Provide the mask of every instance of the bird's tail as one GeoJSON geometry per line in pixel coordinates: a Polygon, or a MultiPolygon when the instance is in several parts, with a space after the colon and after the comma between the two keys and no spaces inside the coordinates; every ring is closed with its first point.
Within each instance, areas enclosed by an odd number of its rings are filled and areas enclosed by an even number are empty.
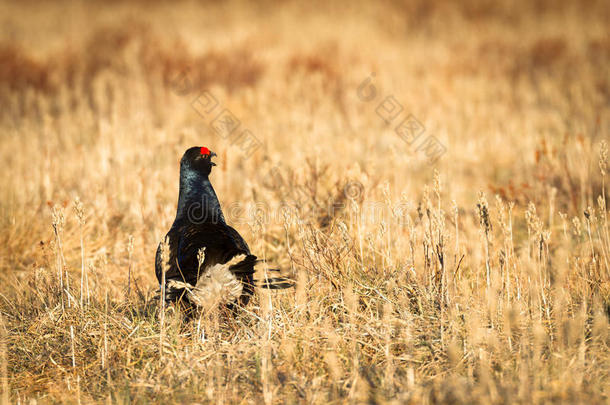
{"type": "MultiPolygon", "coordinates": [[[[263,272],[262,278],[253,280],[254,285],[266,289],[284,289],[294,287],[295,281],[287,277],[279,275],[280,269],[268,269],[263,272]]],[[[254,255],[247,255],[244,259],[235,264],[230,265],[230,269],[232,273],[238,276],[251,276],[256,272],[255,267],[257,264],[265,262],[263,261],[265,260],[259,259],[254,255]]]]}
{"type": "Polygon", "coordinates": [[[254,279],[255,283],[261,288],[270,289],[284,289],[291,288],[295,286],[295,281],[287,277],[273,274],[274,273],[279,273],[281,269],[267,269],[263,274],[261,279],[254,279]]]}
{"type": "Polygon", "coordinates": [[[235,256],[228,262],[230,271],[237,276],[246,276],[254,274],[255,270],[254,267],[258,261],[255,255],[242,255],[244,254],[235,256]]]}

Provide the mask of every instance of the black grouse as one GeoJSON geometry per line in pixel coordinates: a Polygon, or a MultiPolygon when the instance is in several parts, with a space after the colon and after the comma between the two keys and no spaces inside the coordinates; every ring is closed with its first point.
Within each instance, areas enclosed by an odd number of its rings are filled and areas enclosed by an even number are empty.
{"type": "MultiPolygon", "coordinates": [[[[180,163],[180,177],[179,194],[176,218],[166,237],[168,244],[168,262],[165,267],[165,297],[168,302],[182,299],[198,306],[203,301],[208,301],[205,289],[212,290],[224,290],[230,296],[225,300],[231,307],[235,301],[245,306],[254,292],[254,274],[257,257],[251,253],[247,244],[238,232],[226,223],[216,194],[209,179],[212,168],[216,164],[211,160],[216,154],[205,147],[192,147],[185,152],[180,163]]],[[[280,277],[265,280],[262,286],[268,288],[284,288],[292,286],[290,280],[280,277]]],[[[161,285],[163,279],[162,242],[157,250],[156,259],[156,275],[161,285]]]]}

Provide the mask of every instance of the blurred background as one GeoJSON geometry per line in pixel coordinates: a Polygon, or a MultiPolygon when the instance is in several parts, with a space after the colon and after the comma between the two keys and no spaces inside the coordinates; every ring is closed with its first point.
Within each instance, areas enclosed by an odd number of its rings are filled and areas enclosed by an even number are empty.
{"type": "MultiPolygon", "coordinates": [[[[47,176],[41,200],[52,199],[65,178],[79,179],[71,191],[88,190],[87,178],[72,175],[71,170],[104,176],[119,168],[147,167],[151,175],[191,144],[207,144],[227,156],[229,166],[244,157],[232,136],[220,136],[191,108],[191,102],[206,89],[242,123],[237,132],[248,128],[262,146],[252,158],[256,160],[290,163],[296,157],[314,156],[332,162],[356,162],[388,179],[401,173],[413,177],[429,171],[425,155],[396,134],[395,126],[410,114],[447,149],[440,165],[451,162],[452,176],[484,179],[498,186],[533,182],[523,171],[562,142],[595,141],[608,126],[608,5],[604,2],[550,2],[426,1],[388,2],[264,2],[254,5],[244,2],[58,2],[2,3],[0,92],[3,156],[11,169],[20,171],[20,163],[29,165],[34,177],[47,176]],[[399,102],[402,112],[389,126],[375,109],[388,96],[399,102]],[[367,103],[358,97],[357,87],[372,75],[377,98],[367,103]],[[26,150],[35,150],[37,159],[23,159],[26,150]],[[186,76],[188,88],[180,81],[186,76]]],[[[13,184],[7,201],[21,202],[33,193],[13,184]]],[[[20,176],[10,176],[13,182],[22,183],[20,176]]]]}
{"type": "MultiPolygon", "coordinates": [[[[447,222],[454,266],[463,256],[462,272],[448,290],[465,297],[451,324],[459,325],[475,302],[481,303],[481,326],[497,304],[478,287],[489,261],[499,270],[511,259],[522,300],[534,279],[529,269],[547,268],[535,252],[546,242],[548,255],[559,255],[554,263],[564,263],[571,252],[592,253],[582,229],[604,186],[599,164],[599,145],[610,129],[610,1],[477,1],[261,1],[75,1],[0,1],[0,190],[0,272],[8,299],[2,304],[12,330],[23,332],[10,343],[22,351],[9,358],[12,386],[37,391],[55,390],[58,399],[66,387],[46,354],[38,358],[30,348],[65,344],[65,332],[28,333],[38,327],[35,316],[19,318],[47,300],[21,295],[22,279],[40,287],[40,273],[55,281],[57,263],[77,281],[88,268],[92,292],[101,304],[105,293],[122,300],[128,269],[144,291],[156,290],[153,263],[156,247],[174,219],[178,190],[179,159],[188,146],[207,146],[219,155],[211,179],[224,207],[242,207],[225,213],[255,251],[286,270],[308,269],[312,297],[323,315],[327,308],[316,292],[336,290],[320,276],[326,267],[346,289],[357,281],[393,290],[394,272],[417,279],[429,300],[418,306],[433,314],[422,320],[419,338],[426,340],[431,319],[439,319],[436,286],[427,272],[436,260],[424,214],[432,182],[438,227],[447,222]],[[514,203],[514,250],[483,240],[480,192],[514,203]],[[354,186],[354,202],[405,204],[409,227],[398,227],[390,210],[385,218],[361,225],[351,211],[338,213],[350,197],[345,187],[354,186]],[[309,267],[306,235],[339,240],[347,234],[360,244],[344,261],[341,251],[327,264],[309,267]],[[245,206],[260,204],[271,210],[286,200],[298,203],[300,219],[312,222],[308,231],[280,219],[262,224],[245,206]],[[40,379],[37,386],[26,386],[35,369],[40,379]],[[345,220],[344,235],[334,226],[345,220]],[[565,245],[554,245],[563,231],[565,245]],[[552,231],[551,243],[542,229],[552,231]]],[[[408,336],[403,364],[413,368],[396,383],[409,392],[415,383],[426,393],[427,382],[445,373],[446,341],[435,350],[411,352],[408,336]]],[[[578,257],[574,259],[583,275],[578,286],[596,285],[570,291],[578,309],[582,291],[598,291],[608,301],[610,286],[604,273],[589,274],[590,266],[578,257]]],[[[564,378],[552,370],[565,370],[572,353],[557,367],[548,362],[543,387],[562,392],[564,378]]],[[[83,370],[93,399],[108,394],[94,385],[107,371],[103,362],[100,369],[83,370]]],[[[590,387],[575,382],[574,390],[604,391],[604,371],[593,364],[590,387]]],[[[77,365],[99,360],[83,341],[77,345],[77,365]]],[[[474,357],[458,357],[461,348],[446,357],[469,365],[463,379],[473,382],[474,357]]],[[[522,368],[514,366],[506,391],[520,393],[522,368]]],[[[500,202],[491,217],[505,226],[504,207],[500,202]]],[[[69,369],[68,346],[53,356],[69,369]]],[[[128,334],[116,347],[145,345],[128,334]]],[[[377,350],[370,349],[362,361],[377,365],[377,350]]],[[[382,312],[376,311],[360,325],[372,326],[382,312]]],[[[77,337],[91,325],[100,325],[99,320],[77,327],[77,337]]],[[[516,355],[508,350],[503,353],[507,365],[516,355]]],[[[610,307],[595,300],[595,312],[610,307]]],[[[142,366],[142,381],[154,380],[142,366]]],[[[551,310],[540,303],[540,313],[550,316],[551,310]]],[[[397,308],[411,301],[396,298],[397,308]]],[[[253,348],[240,352],[247,361],[253,348]]],[[[362,302],[373,299],[362,289],[362,302]]],[[[521,315],[531,309],[522,301],[521,315]]],[[[189,362],[176,369],[189,372],[189,362]]],[[[142,350],[154,358],[155,348],[142,350]]],[[[117,363],[132,355],[122,352],[117,363]]],[[[506,311],[498,311],[499,326],[506,311]]],[[[457,377],[455,386],[468,387],[457,377]]],[[[278,386],[284,377],[273,374],[278,386]]],[[[608,358],[605,347],[598,359],[608,358]]],[[[605,198],[598,206],[605,213],[605,198]]]]}

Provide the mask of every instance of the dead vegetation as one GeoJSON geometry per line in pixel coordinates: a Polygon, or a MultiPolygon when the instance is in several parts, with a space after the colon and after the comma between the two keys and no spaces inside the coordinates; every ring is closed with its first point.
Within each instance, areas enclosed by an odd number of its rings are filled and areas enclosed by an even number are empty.
{"type": "Polygon", "coordinates": [[[517,7],[508,2],[441,2],[383,2],[380,6],[276,3],[267,12],[248,4],[137,3],[139,18],[118,3],[90,9],[76,8],[72,3],[3,5],[12,31],[0,44],[0,154],[5,165],[0,203],[0,379],[5,402],[312,403],[604,403],[609,393],[610,241],[607,206],[609,129],[607,4],[593,1],[579,7],[543,1],[517,7]],[[262,292],[235,317],[216,309],[186,323],[178,307],[160,308],[153,268],[156,246],[173,219],[178,189],[178,158],[191,145],[206,145],[220,153],[213,180],[227,218],[248,241],[253,252],[297,279],[294,291],[262,292]],[[433,167],[416,147],[410,148],[378,114],[379,103],[390,95],[447,146],[447,152],[433,167]],[[230,112],[264,145],[248,158],[233,140],[214,131],[211,117],[194,110],[192,100],[204,91],[230,112]],[[356,89],[369,76],[376,92],[371,102],[360,99],[356,89]],[[47,23],[69,13],[63,26],[47,23]]]}

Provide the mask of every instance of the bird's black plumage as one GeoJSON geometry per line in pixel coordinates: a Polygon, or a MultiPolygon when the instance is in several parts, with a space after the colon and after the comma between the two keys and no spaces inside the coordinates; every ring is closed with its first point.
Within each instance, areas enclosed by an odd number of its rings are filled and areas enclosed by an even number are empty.
{"type": "MultiPolygon", "coordinates": [[[[171,228],[167,234],[169,241],[169,261],[165,275],[166,285],[169,281],[174,280],[195,285],[199,276],[198,272],[216,264],[224,264],[237,255],[245,255],[245,259],[228,269],[244,284],[240,300],[241,305],[247,304],[253,292],[253,275],[257,257],[251,254],[248,245],[235,229],[226,224],[218,199],[208,177],[214,164],[210,159],[217,154],[205,148],[194,147],[185,151],[180,164],[180,183],[178,204],[176,217],[171,228]],[[198,253],[201,248],[205,248],[205,259],[201,267],[198,262],[198,253]]],[[[162,274],[161,243],[156,253],[156,277],[162,283],[162,274]]],[[[183,296],[184,290],[166,288],[166,300],[177,300],[183,296]]]]}

